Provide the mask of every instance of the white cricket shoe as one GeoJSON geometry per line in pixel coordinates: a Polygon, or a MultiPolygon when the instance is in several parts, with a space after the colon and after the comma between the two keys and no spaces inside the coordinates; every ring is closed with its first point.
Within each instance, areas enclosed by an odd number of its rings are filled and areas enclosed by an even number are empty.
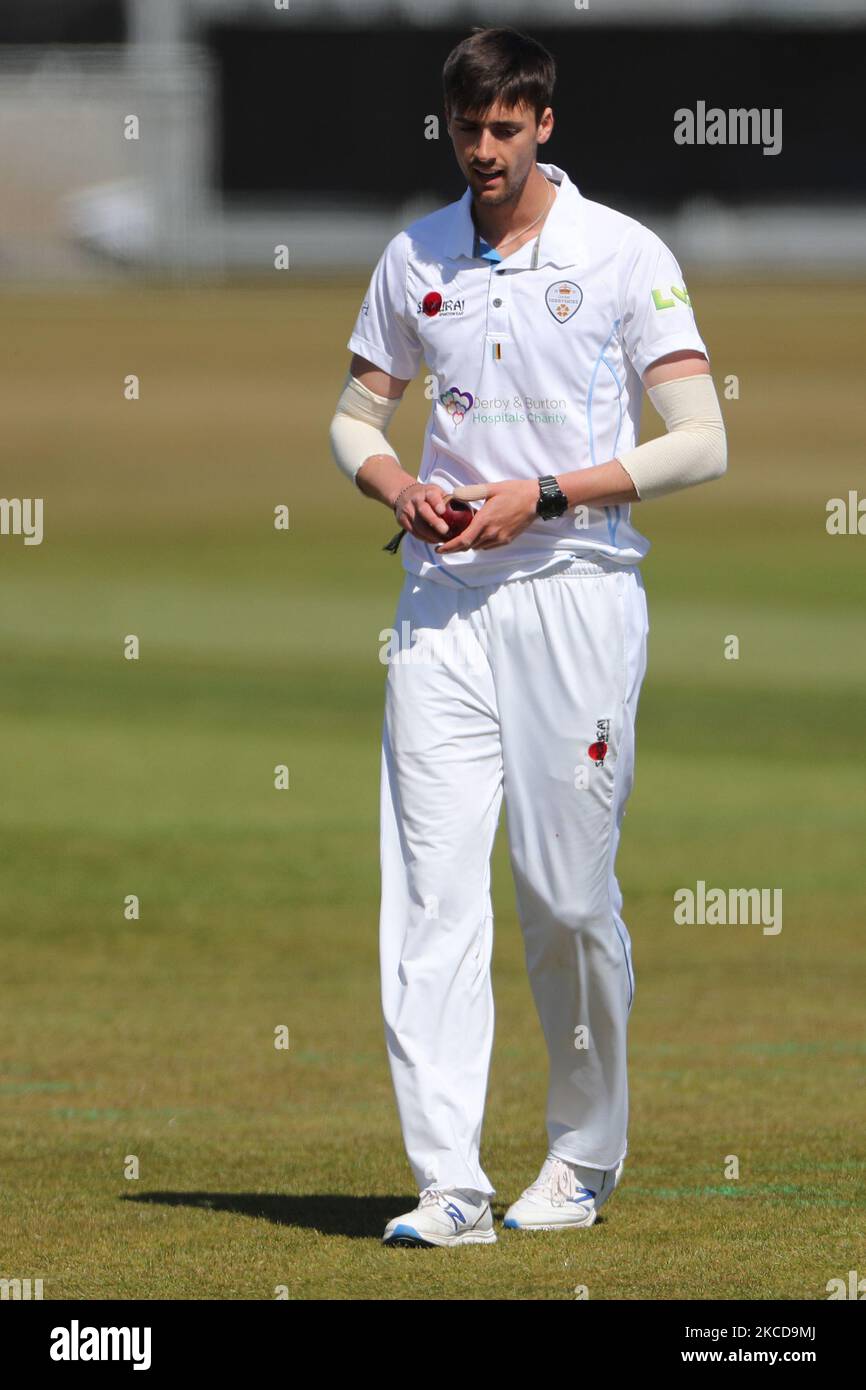
{"type": "Polygon", "coordinates": [[[447,1190],[431,1187],[421,1192],[418,1205],[415,1209],[390,1221],[386,1227],[382,1243],[391,1246],[417,1247],[422,1246],[453,1246],[478,1243],[494,1243],[497,1239],[493,1226],[492,1211],[487,1197],[475,1191],[447,1190]]]}
{"type": "Polygon", "coordinates": [[[589,1227],[595,1222],[598,1212],[618,1184],[624,1165],[623,1159],[616,1168],[605,1172],[576,1165],[549,1154],[538,1177],[507,1210],[504,1221],[504,1228],[535,1230],[589,1227]]]}

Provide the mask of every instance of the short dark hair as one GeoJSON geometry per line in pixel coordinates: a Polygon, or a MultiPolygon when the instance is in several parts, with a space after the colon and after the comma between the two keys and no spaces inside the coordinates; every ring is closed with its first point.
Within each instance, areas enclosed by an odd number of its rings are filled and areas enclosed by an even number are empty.
{"type": "Polygon", "coordinates": [[[508,107],[525,106],[534,110],[537,122],[551,103],[556,74],[554,59],[542,45],[528,36],[508,27],[491,28],[475,27],[469,36],[456,46],[448,56],[443,69],[444,104],[448,113],[457,111],[483,115],[499,101],[508,107]]]}

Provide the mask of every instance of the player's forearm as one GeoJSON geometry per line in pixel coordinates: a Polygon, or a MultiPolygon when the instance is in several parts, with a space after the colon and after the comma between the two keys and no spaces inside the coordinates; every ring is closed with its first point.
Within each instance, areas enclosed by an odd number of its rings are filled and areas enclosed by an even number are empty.
{"type": "Polygon", "coordinates": [[[334,459],[340,469],[365,494],[391,507],[402,489],[417,480],[400,466],[399,460],[385,433],[391,417],[399,403],[399,397],[387,398],[375,392],[349,373],[330,425],[329,438],[334,459]]]}
{"type": "Polygon", "coordinates": [[[615,505],[638,500],[638,493],[631,478],[616,458],[606,463],[556,476],[557,483],[568,499],[570,508],[578,505],[595,506],[615,505]]]}
{"type": "Polygon", "coordinates": [[[727,445],[724,424],[714,385],[708,371],[660,382],[648,389],[650,399],[666,425],[666,435],[625,451],[611,462],[560,477],[559,484],[573,506],[582,504],[601,506],[659,497],[678,490],[721,477],[727,469],[727,445]]]}
{"type": "Polygon", "coordinates": [[[392,508],[398,494],[410,484],[418,480],[412,475],[407,473],[393,457],[386,455],[375,455],[365,460],[355,476],[355,482],[362,493],[392,508]]]}

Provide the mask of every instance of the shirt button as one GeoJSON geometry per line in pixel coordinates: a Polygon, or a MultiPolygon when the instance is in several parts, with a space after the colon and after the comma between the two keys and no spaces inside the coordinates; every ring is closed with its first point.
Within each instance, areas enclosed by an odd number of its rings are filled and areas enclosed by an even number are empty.
{"type": "Polygon", "coordinates": [[[502,299],[496,298],[492,301],[493,307],[498,308],[502,306],[502,299]]]}

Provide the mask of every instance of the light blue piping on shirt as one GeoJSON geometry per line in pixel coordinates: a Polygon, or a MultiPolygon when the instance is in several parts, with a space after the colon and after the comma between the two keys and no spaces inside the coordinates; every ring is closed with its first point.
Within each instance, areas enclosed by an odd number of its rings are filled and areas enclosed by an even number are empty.
{"type": "MultiPolygon", "coordinates": [[[[592,400],[597,374],[602,362],[607,367],[618,387],[617,405],[618,409],[618,421],[613,450],[615,456],[619,433],[622,425],[623,414],[621,400],[623,387],[610,361],[603,355],[619,327],[621,320],[617,319],[600,351],[592,372],[587,402],[587,416],[591,463],[594,467],[596,462],[592,420],[592,400]]],[[[604,506],[606,516],[609,538],[612,545],[616,545],[616,531],[621,519],[621,509],[619,505],[612,507],[604,506]],[[615,512],[615,520],[611,520],[611,511],[615,512]]]]}

